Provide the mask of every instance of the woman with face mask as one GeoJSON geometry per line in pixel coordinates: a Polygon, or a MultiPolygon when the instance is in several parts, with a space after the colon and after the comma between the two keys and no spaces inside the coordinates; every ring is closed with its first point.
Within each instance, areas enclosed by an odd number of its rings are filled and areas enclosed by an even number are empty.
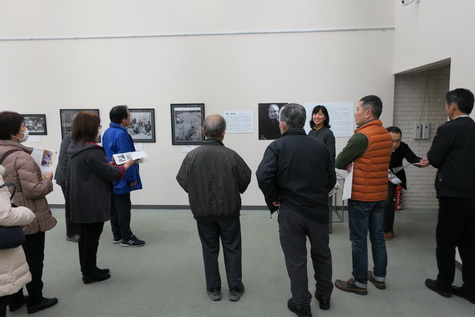
{"type": "Polygon", "coordinates": [[[26,303],[28,313],[34,313],[55,305],[59,301],[55,298],[43,298],[43,283],[42,279],[45,241],[45,232],[53,228],[57,222],[50,210],[45,196],[53,190],[52,172],[47,173],[43,178],[39,167],[30,155],[33,149],[22,144],[28,137],[28,131],[24,124],[24,118],[16,112],[5,111],[0,113],[0,164],[4,166],[6,171],[4,178],[6,182],[14,183],[16,187],[16,193],[12,202],[18,206],[23,206],[32,210],[35,215],[35,220],[25,227],[26,242],[23,247],[32,277],[31,282],[26,285],[29,296],[25,296],[22,289],[12,295],[9,305],[10,311],[15,311],[26,303]]]}

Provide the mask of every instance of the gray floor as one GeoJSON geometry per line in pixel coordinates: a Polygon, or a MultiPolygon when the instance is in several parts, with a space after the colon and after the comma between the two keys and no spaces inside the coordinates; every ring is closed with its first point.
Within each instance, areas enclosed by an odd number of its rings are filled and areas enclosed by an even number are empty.
{"type": "MultiPolygon", "coordinates": [[[[134,210],[132,224],[135,234],[148,243],[143,248],[126,248],[112,244],[109,222],[105,227],[98,254],[99,267],[111,269],[112,278],[103,282],[86,285],[82,283],[78,264],[77,245],[66,241],[63,210],[57,209],[53,211],[59,222],[58,226],[47,233],[44,279],[44,295],[48,297],[57,296],[60,304],[34,315],[39,316],[92,316],[257,316],[287,317],[296,316],[287,310],[286,303],[290,296],[289,283],[278,238],[277,216],[270,218],[268,212],[247,210],[242,212],[243,258],[243,275],[246,292],[238,303],[228,301],[224,270],[222,270],[224,297],[221,302],[212,302],[205,293],[201,248],[193,218],[188,210],[134,210]]],[[[429,291],[424,285],[425,278],[435,278],[436,274],[434,229],[436,218],[436,210],[405,210],[396,214],[395,239],[387,243],[389,258],[387,290],[379,290],[370,284],[367,297],[334,290],[329,311],[320,311],[314,299],[312,306],[313,316],[473,316],[475,309],[474,305],[463,299],[455,297],[448,299],[429,291]]],[[[334,223],[331,237],[334,271],[334,279],[348,279],[351,272],[351,255],[346,218],[344,223],[334,223]]],[[[7,316],[27,316],[25,307],[7,316]]],[[[310,292],[314,291],[312,275],[309,271],[310,292]]],[[[461,285],[461,274],[457,271],[455,284],[461,285]]]]}

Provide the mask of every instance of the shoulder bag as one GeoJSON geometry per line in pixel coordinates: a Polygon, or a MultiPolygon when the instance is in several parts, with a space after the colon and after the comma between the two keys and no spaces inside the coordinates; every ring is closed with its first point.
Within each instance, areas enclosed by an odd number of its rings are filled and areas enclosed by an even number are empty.
{"type": "MultiPolygon", "coordinates": [[[[8,227],[0,226],[0,250],[3,250],[18,247],[23,244],[26,240],[24,232],[21,227],[17,226],[8,227]]],[[[11,200],[15,194],[16,188],[13,183],[5,183],[0,185],[0,189],[4,187],[13,186],[13,190],[11,194],[10,199],[11,200]]],[[[0,165],[8,155],[16,150],[12,151],[8,151],[0,160],[0,165]]],[[[13,203],[11,207],[16,207],[13,203]]]]}

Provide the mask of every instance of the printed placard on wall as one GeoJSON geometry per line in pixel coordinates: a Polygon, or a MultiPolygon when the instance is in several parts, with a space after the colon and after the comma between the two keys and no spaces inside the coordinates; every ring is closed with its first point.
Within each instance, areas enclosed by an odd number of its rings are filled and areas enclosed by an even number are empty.
{"type": "Polygon", "coordinates": [[[354,133],[355,125],[354,118],[355,106],[353,102],[338,102],[330,103],[306,103],[305,106],[307,117],[307,121],[305,125],[305,129],[307,133],[310,131],[310,123],[309,123],[312,118],[312,112],[314,107],[318,105],[322,105],[326,107],[328,111],[330,120],[329,123],[332,131],[335,137],[351,137],[354,133]]]}
{"type": "Polygon", "coordinates": [[[226,133],[232,134],[247,133],[254,133],[253,124],[253,111],[224,111],[224,117],[226,121],[226,133]]]}

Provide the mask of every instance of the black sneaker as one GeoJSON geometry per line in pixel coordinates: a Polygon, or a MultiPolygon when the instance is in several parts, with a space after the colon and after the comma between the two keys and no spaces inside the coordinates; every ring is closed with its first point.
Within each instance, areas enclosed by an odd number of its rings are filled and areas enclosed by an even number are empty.
{"type": "Polygon", "coordinates": [[[325,297],[321,295],[319,295],[318,291],[315,291],[315,297],[319,303],[319,308],[322,310],[326,310],[330,309],[330,297],[325,297]]]}
{"type": "Polygon", "coordinates": [[[123,240],[121,239],[123,238],[117,237],[114,236],[113,239],[113,244],[118,244],[122,243],[123,240]]]}
{"type": "Polygon", "coordinates": [[[122,242],[120,243],[122,247],[141,247],[145,245],[145,241],[139,239],[134,235],[128,240],[122,240],[122,242]]]}
{"type": "Polygon", "coordinates": [[[23,295],[20,300],[12,300],[9,304],[9,308],[10,312],[13,312],[17,310],[27,303],[27,302],[29,298],[28,296],[23,295]]]}
{"type": "Polygon", "coordinates": [[[368,280],[374,284],[376,288],[382,290],[386,289],[386,283],[384,282],[380,282],[376,280],[372,271],[368,271],[368,280]]]}
{"type": "Polygon", "coordinates": [[[425,284],[429,289],[435,292],[444,297],[449,298],[452,296],[452,290],[451,288],[445,289],[440,287],[437,280],[427,279],[426,278],[425,284]]]}
{"type": "Polygon", "coordinates": [[[231,288],[229,291],[229,300],[232,301],[238,301],[244,293],[245,291],[244,285],[241,290],[240,290],[236,288],[231,288]]]}
{"type": "Polygon", "coordinates": [[[221,290],[217,288],[213,288],[215,289],[208,290],[206,291],[212,301],[217,301],[221,300],[222,296],[221,295],[221,290]]]}
{"type": "Polygon", "coordinates": [[[110,274],[106,273],[104,274],[96,272],[94,275],[88,276],[83,276],[83,283],[86,284],[103,281],[108,279],[112,276],[110,274]]]}
{"type": "Polygon", "coordinates": [[[293,302],[292,299],[289,299],[288,302],[288,308],[291,312],[295,313],[298,317],[312,317],[311,310],[310,306],[305,306],[299,309],[296,306],[293,302]]]}
{"type": "Polygon", "coordinates": [[[335,286],[339,289],[343,291],[350,292],[360,295],[367,295],[367,289],[356,286],[355,282],[353,278],[351,278],[346,281],[340,280],[336,280],[335,282],[335,286]]]}
{"type": "Polygon", "coordinates": [[[470,293],[466,291],[463,287],[452,286],[452,294],[466,299],[470,302],[474,304],[475,304],[475,293],[470,293]]]}
{"type": "Polygon", "coordinates": [[[58,303],[58,299],[56,298],[43,298],[41,302],[37,304],[33,305],[27,305],[27,308],[28,314],[32,314],[48,308],[53,306],[57,304],[58,303]]]}

